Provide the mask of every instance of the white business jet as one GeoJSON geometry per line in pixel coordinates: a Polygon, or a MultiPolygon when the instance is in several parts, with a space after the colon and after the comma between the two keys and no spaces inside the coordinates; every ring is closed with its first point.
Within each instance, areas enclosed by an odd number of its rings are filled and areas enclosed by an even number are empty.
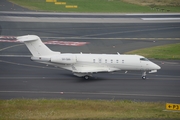
{"type": "Polygon", "coordinates": [[[34,35],[27,35],[23,36],[16,37],[18,38],[16,39],[20,42],[26,43],[25,44],[32,54],[32,55],[31,59],[36,62],[42,63],[50,65],[57,66],[64,69],[72,71],[74,75],[80,77],[84,77],[85,79],[89,79],[89,78],[93,73],[106,72],[110,72],[119,71],[121,70],[126,71],[125,73],[130,70],[135,70],[142,71],[142,79],[146,79],[146,72],[153,73],[157,72],[158,69],[161,69],[161,67],[150,61],[146,58],[142,56],[136,55],[123,55],[118,53],[116,54],[85,54],[81,53],[77,54],[65,53],[56,52],[49,49],[41,40],[38,36],[34,35]]]}

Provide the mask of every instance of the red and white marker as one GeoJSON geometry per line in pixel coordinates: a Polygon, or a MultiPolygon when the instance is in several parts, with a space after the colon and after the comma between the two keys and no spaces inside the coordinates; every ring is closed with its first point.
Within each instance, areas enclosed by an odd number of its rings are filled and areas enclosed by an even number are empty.
{"type": "MultiPolygon", "coordinates": [[[[46,41],[48,42],[44,42],[44,44],[59,45],[74,46],[82,46],[90,43],[88,42],[80,42],[66,41],[46,41]]],[[[16,37],[12,36],[0,36],[0,42],[20,42],[18,41],[17,41],[16,37]]]]}

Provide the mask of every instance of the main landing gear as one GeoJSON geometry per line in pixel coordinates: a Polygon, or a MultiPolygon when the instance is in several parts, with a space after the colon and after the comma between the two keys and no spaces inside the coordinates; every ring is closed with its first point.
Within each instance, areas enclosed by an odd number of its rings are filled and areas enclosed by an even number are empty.
{"type": "Polygon", "coordinates": [[[92,75],[91,74],[83,73],[73,73],[74,75],[85,79],[86,80],[88,80],[92,75]]]}
{"type": "Polygon", "coordinates": [[[85,75],[84,78],[86,80],[88,80],[90,77],[91,76],[85,75]]]}
{"type": "Polygon", "coordinates": [[[146,80],[146,72],[145,70],[142,74],[142,79],[145,80],[146,80]]]}

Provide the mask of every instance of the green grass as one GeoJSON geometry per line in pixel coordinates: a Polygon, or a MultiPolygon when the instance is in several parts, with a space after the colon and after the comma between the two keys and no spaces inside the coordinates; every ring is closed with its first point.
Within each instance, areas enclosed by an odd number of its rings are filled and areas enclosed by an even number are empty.
{"type": "Polygon", "coordinates": [[[92,100],[57,100],[35,99],[33,100],[29,99],[17,99],[13,100],[0,100],[0,119],[9,119],[18,120],[22,119],[26,120],[31,119],[58,119],[83,120],[98,120],[96,119],[103,120],[117,120],[121,119],[130,120],[140,119],[144,120],[145,119],[149,119],[153,120],[156,119],[161,120],[178,119],[180,118],[180,114],[176,112],[167,112],[163,111],[165,108],[165,103],[161,103],[141,102],[127,101],[129,100],[119,101],[114,101],[92,100]]]}
{"type": "Polygon", "coordinates": [[[176,44],[172,44],[168,45],[160,46],[149,48],[141,49],[128,52],[125,54],[136,54],[144,56],[148,58],[163,59],[179,60],[180,60],[180,43],[176,44]]]}
{"type": "Polygon", "coordinates": [[[180,1],[178,0],[121,0],[123,1],[134,4],[145,6],[153,5],[156,6],[180,6],[180,1]]]}
{"type": "MultiPolygon", "coordinates": [[[[57,0],[60,2],[66,2],[68,6],[69,5],[76,5],[79,7],[75,9],[69,9],[65,8],[65,5],[56,5],[53,3],[48,3],[44,1],[46,0],[8,0],[14,3],[30,9],[33,10],[41,11],[45,11],[64,12],[97,12],[116,13],[153,13],[160,12],[162,11],[152,10],[151,10],[149,6],[143,6],[130,3],[126,2],[124,2],[121,0],[62,0],[57,0]]],[[[168,6],[170,7],[163,6],[164,9],[167,9],[171,11],[169,12],[180,12],[180,7],[178,6],[168,6]]],[[[168,10],[164,10],[164,12],[166,11],[168,10]]],[[[160,6],[159,8],[161,8],[160,6]]]]}

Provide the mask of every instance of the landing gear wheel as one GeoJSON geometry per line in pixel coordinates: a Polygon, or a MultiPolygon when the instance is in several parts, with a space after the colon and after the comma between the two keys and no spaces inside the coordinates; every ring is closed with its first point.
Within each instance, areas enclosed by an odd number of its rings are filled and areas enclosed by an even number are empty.
{"type": "Polygon", "coordinates": [[[85,77],[84,75],[84,79],[88,80],[89,78],[89,76],[87,74],[85,77]]]}
{"type": "Polygon", "coordinates": [[[145,70],[142,74],[142,79],[145,80],[146,80],[146,72],[145,70]]]}
{"type": "Polygon", "coordinates": [[[142,76],[142,79],[145,80],[146,80],[146,76],[142,76]]]}

